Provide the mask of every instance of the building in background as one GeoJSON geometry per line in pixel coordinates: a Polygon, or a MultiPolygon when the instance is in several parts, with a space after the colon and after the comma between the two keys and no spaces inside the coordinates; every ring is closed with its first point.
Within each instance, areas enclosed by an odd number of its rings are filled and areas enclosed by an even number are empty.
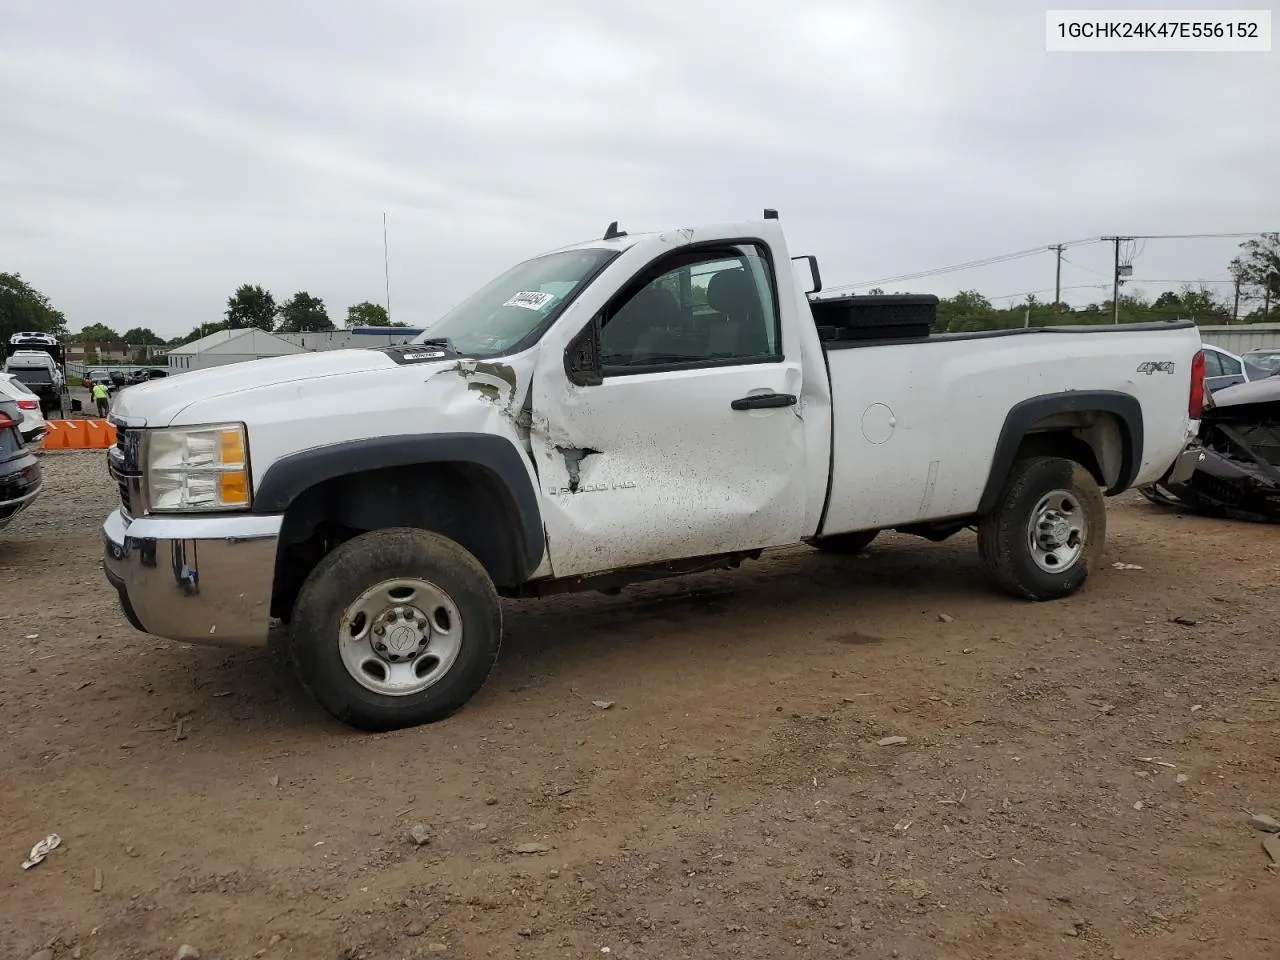
{"type": "Polygon", "coordinates": [[[171,374],[232,363],[292,354],[358,348],[376,348],[404,344],[421,333],[420,329],[389,327],[356,327],[350,329],[325,332],[275,334],[253,328],[219,331],[168,351],[168,364],[171,374]]]}
{"type": "Polygon", "coordinates": [[[324,351],[342,349],[396,346],[408,342],[421,333],[421,329],[390,327],[354,327],[347,329],[323,332],[277,334],[282,338],[298,345],[308,351],[324,351]]]}
{"type": "Polygon", "coordinates": [[[252,360],[307,352],[304,348],[279,336],[253,327],[233,330],[221,330],[168,351],[168,366],[171,374],[252,360]]]}
{"type": "Polygon", "coordinates": [[[96,363],[107,364],[129,362],[133,352],[127,343],[121,342],[97,341],[68,341],[66,345],[66,357],[68,362],[82,363],[87,362],[86,358],[97,357],[96,363]]]}

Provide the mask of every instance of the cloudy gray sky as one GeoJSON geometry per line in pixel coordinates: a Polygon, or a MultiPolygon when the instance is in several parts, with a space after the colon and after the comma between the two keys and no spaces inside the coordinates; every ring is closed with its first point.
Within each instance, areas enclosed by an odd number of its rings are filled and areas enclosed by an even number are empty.
{"type": "MultiPolygon", "coordinates": [[[[796,253],[818,253],[829,284],[871,280],[1054,242],[1111,233],[1191,233],[1280,229],[1279,54],[1046,54],[1043,5],[1020,0],[856,2],[545,0],[533,3],[411,0],[226,0],[207,2],[0,0],[0,270],[19,271],[66,312],[72,330],[97,321],[122,329],[141,324],[169,337],[222,317],[226,298],[240,282],[262,283],[282,299],[300,288],[322,297],[339,324],[349,303],[383,298],[382,212],[389,214],[392,315],[415,324],[428,321],[518,258],[598,235],[612,218],[635,230],[753,217],[765,206],[779,207],[796,253]]],[[[1134,276],[1162,281],[1222,277],[1236,241],[1148,242],[1134,276]]],[[[944,294],[971,287],[995,297],[1053,286],[1052,256],[1045,255],[898,287],[944,294]]],[[[1069,250],[1063,285],[1105,284],[1111,251],[1097,244],[1069,250]]],[[[1068,302],[1101,301],[1105,289],[1068,289],[1068,302]]]]}

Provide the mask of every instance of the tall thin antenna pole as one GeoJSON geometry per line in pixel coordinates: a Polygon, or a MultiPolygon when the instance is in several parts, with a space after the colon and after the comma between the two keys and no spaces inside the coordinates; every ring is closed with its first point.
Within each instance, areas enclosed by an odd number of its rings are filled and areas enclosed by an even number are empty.
{"type": "Polygon", "coordinates": [[[388,323],[391,323],[391,311],[389,281],[389,264],[387,234],[387,216],[384,211],[383,215],[384,239],[384,269],[386,288],[386,306],[388,323]]]}

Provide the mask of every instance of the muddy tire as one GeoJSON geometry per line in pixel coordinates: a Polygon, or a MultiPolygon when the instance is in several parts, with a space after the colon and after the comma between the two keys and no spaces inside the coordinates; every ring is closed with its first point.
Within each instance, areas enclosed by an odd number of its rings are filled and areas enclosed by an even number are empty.
{"type": "Polygon", "coordinates": [[[812,541],[812,545],[818,549],[829,553],[845,555],[856,555],[862,553],[876,538],[880,531],[862,531],[839,534],[818,538],[812,541]]]}
{"type": "Polygon", "coordinates": [[[331,550],[308,576],[297,598],[287,640],[289,658],[301,682],[313,698],[338,720],[363,730],[384,731],[439,721],[462,707],[482,686],[499,654],[502,626],[500,601],[489,576],[475,557],[456,543],[437,534],[418,529],[396,528],[364,533],[331,550]]]}
{"type": "Polygon", "coordinates": [[[1103,495],[1092,475],[1080,464],[1064,458],[1036,457],[1016,462],[995,507],[978,525],[978,541],[981,557],[998,587],[1015,596],[1036,601],[1059,599],[1077,592],[1100,559],[1105,545],[1106,511],[1103,495]]]}

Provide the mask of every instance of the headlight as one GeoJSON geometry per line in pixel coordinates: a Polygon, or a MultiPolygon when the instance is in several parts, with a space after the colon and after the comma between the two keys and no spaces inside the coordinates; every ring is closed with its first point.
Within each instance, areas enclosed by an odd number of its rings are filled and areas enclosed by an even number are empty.
{"type": "Polygon", "coordinates": [[[159,429],[147,432],[145,481],[148,509],[155,512],[239,510],[250,507],[251,499],[246,433],[243,424],[224,424],[195,427],[159,429]]]}

